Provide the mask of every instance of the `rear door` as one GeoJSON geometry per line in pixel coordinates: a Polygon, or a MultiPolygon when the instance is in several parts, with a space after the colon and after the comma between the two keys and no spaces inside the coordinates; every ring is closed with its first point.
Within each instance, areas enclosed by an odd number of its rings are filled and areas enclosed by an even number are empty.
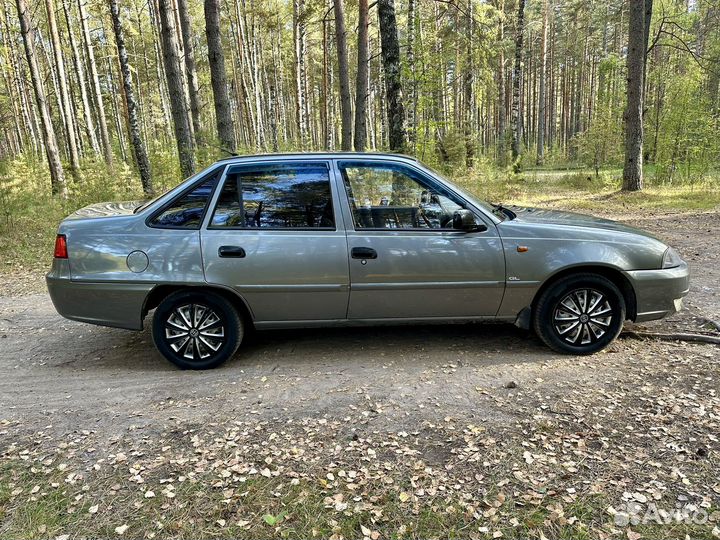
{"type": "Polygon", "coordinates": [[[401,162],[373,160],[339,160],[337,164],[340,182],[345,187],[348,218],[348,241],[351,287],[348,319],[482,318],[496,316],[504,293],[505,267],[502,243],[494,224],[460,197],[424,171],[401,162]],[[485,226],[485,231],[463,232],[452,228],[453,214],[460,209],[472,210],[478,223],[485,226]]]}
{"type": "Polygon", "coordinates": [[[229,165],[201,236],[205,276],[208,282],[232,287],[246,300],[257,324],[342,319],[346,317],[349,288],[349,277],[347,243],[338,204],[338,195],[330,179],[330,163],[326,161],[310,161],[297,160],[229,165]]]}

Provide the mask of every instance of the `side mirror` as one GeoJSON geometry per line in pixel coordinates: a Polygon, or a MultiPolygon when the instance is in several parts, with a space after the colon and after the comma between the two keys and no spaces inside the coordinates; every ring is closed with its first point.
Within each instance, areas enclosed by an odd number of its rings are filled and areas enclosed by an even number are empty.
{"type": "Polygon", "coordinates": [[[481,222],[479,223],[475,215],[470,211],[466,209],[460,209],[455,212],[453,216],[453,229],[460,230],[466,232],[481,232],[487,230],[487,226],[481,222]]]}

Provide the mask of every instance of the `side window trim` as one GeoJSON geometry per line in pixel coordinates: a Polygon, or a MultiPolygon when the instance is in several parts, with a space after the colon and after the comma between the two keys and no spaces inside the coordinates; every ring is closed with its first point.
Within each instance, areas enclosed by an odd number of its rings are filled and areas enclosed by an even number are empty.
{"type": "MultiPolygon", "coordinates": [[[[439,188],[443,192],[450,195],[449,199],[462,202],[462,206],[468,207],[478,220],[485,221],[471,203],[424,171],[404,162],[389,161],[366,159],[341,159],[335,161],[338,174],[339,187],[345,195],[345,199],[349,212],[351,229],[346,230],[357,232],[387,233],[396,235],[403,232],[428,234],[429,233],[450,235],[465,234],[451,228],[390,228],[368,227],[357,227],[353,213],[351,195],[348,190],[349,186],[345,176],[345,167],[350,166],[387,168],[392,167],[409,171],[420,177],[430,188],[439,188]]],[[[409,173],[407,176],[412,177],[409,173]]]]}
{"type": "Polygon", "coordinates": [[[145,220],[145,225],[149,228],[175,230],[199,230],[202,226],[207,215],[212,201],[213,201],[218,190],[218,186],[225,175],[226,163],[214,168],[181,191],[171,199],[150,214],[145,220]],[[153,224],[152,221],[160,215],[186,195],[217,174],[220,176],[208,197],[198,226],[189,227],[153,224]]]}
{"type": "MultiPolygon", "coordinates": [[[[333,177],[333,168],[330,161],[321,159],[286,160],[256,161],[245,163],[237,163],[228,165],[220,179],[204,216],[202,228],[206,230],[223,231],[252,231],[257,233],[272,232],[290,232],[294,231],[305,232],[336,232],[338,228],[338,217],[342,218],[342,214],[338,214],[338,209],[334,198],[335,188],[333,177]],[[256,227],[230,226],[226,227],[211,224],[223,190],[233,171],[244,169],[278,166],[281,165],[296,165],[323,166],[328,172],[328,188],[330,192],[330,202],[332,206],[334,227],[270,227],[266,228],[256,227]]],[[[238,203],[242,206],[244,202],[242,194],[242,184],[239,178],[237,179],[238,203]]]]}

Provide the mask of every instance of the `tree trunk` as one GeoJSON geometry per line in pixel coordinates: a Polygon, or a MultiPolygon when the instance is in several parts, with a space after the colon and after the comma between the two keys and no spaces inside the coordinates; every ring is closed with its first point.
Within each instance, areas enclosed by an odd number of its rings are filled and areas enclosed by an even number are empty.
{"type": "Polygon", "coordinates": [[[358,53],[357,51],[358,61],[356,83],[356,100],[354,134],[354,149],[357,151],[364,151],[366,144],[366,113],[367,99],[369,90],[368,79],[368,60],[369,50],[368,35],[369,15],[368,0],[359,0],[358,53]]]}
{"type": "Polygon", "coordinates": [[[119,10],[118,0],[109,0],[114,32],[123,84],[125,100],[127,109],[129,134],[136,165],[140,174],[143,191],[147,196],[153,195],[153,189],[149,162],[146,150],[141,137],[138,119],[137,104],[135,100],[131,74],[119,10]]]}
{"type": "Polygon", "coordinates": [[[201,137],[200,132],[200,116],[199,87],[194,52],[194,48],[192,42],[192,31],[188,7],[188,0],[177,0],[177,5],[182,39],[184,48],[184,61],[188,90],[190,110],[191,114],[193,131],[196,141],[199,143],[201,137]]]}
{"type": "Polygon", "coordinates": [[[498,61],[497,79],[498,91],[497,122],[497,143],[499,163],[504,165],[506,161],[506,115],[507,117],[506,102],[505,67],[504,38],[504,0],[497,0],[496,8],[499,12],[498,25],[497,40],[500,46],[498,61]]]}
{"type": "Polygon", "coordinates": [[[95,56],[88,25],[88,17],[83,2],[86,0],[77,0],[78,4],[81,26],[90,74],[94,91],[95,105],[97,113],[97,120],[100,133],[104,159],[107,165],[111,167],[113,160],[112,147],[108,130],[99,78],[95,56]]]}
{"type": "Polygon", "coordinates": [[[404,109],[401,80],[400,50],[395,10],[394,0],[378,0],[378,10],[381,44],[381,50],[386,88],[389,149],[393,152],[403,152],[406,145],[404,123],[404,109]]]}
{"type": "Polygon", "coordinates": [[[524,42],[524,18],[525,0],[518,0],[517,23],[515,39],[515,58],[513,70],[512,109],[512,159],[516,163],[521,151],[523,127],[521,113],[522,81],[523,46],[524,42]]]}
{"type": "Polygon", "coordinates": [[[301,149],[306,149],[308,143],[307,138],[308,133],[307,104],[306,86],[305,47],[306,43],[304,13],[304,0],[293,0],[293,18],[295,62],[296,118],[299,141],[301,149]]]}
{"type": "Polygon", "coordinates": [[[11,46],[9,41],[10,27],[7,7],[3,0],[2,37],[2,44],[6,58],[3,58],[3,68],[2,70],[5,75],[8,97],[11,103],[13,111],[13,121],[19,144],[18,153],[23,153],[26,144],[36,148],[32,132],[32,125],[27,110],[27,108],[19,81],[19,71],[17,65],[15,48],[11,46]],[[7,73],[4,72],[7,65],[7,73]]]}
{"type": "Polygon", "coordinates": [[[71,8],[68,0],[62,0],[63,9],[64,11],[73,58],[75,71],[82,101],[85,124],[85,130],[94,152],[99,155],[101,151],[99,143],[95,132],[95,128],[87,88],[87,83],[82,59],[75,34],[75,30],[71,16],[71,8]]]}
{"type": "Polygon", "coordinates": [[[476,111],[474,93],[474,62],[473,45],[475,41],[474,36],[474,25],[473,0],[468,0],[467,5],[467,12],[465,16],[467,36],[466,42],[465,67],[463,77],[463,112],[462,116],[463,130],[463,134],[465,141],[466,167],[470,168],[474,165],[475,157],[475,151],[477,138],[474,132],[474,122],[476,111]]]}
{"type": "Polygon", "coordinates": [[[165,140],[170,141],[172,137],[172,120],[169,112],[170,108],[166,81],[162,59],[161,47],[159,45],[161,33],[156,0],[149,0],[147,3],[148,13],[150,21],[155,62],[156,80],[158,92],[163,119],[162,125],[164,129],[165,140]]]}
{"type": "Polygon", "coordinates": [[[9,45],[8,36],[11,35],[11,27],[9,17],[10,10],[5,0],[3,0],[3,5],[5,30],[3,33],[4,42],[9,59],[12,77],[15,87],[19,102],[20,109],[22,113],[22,123],[18,118],[19,123],[25,128],[26,139],[31,146],[35,155],[39,156],[44,152],[44,148],[35,110],[32,104],[32,98],[29,94],[26,83],[26,79],[19,66],[20,62],[18,57],[21,53],[9,45]]]}
{"type": "Polygon", "coordinates": [[[31,77],[37,107],[40,114],[43,137],[50,172],[52,193],[67,199],[67,189],[59,153],[56,137],[44,91],[43,82],[39,69],[35,53],[35,31],[32,25],[29,10],[24,0],[16,0],[16,4],[24,46],[31,77]]]}
{"type": "Polygon", "coordinates": [[[236,142],[228,90],[224,55],[222,45],[220,26],[220,0],[204,0],[204,7],[206,30],[206,35],[208,46],[208,57],[210,69],[211,81],[213,92],[217,131],[220,143],[225,150],[231,153],[235,152],[236,142]]]}
{"type": "Polygon", "coordinates": [[[417,90],[417,80],[415,50],[414,46],[416,29],[416,0],[408,0],[407,17],[407,61],[410,73],[411,81],[409,87],[409,94],[410,110],[408,116],[408,136],[411,143],[413,152],[416,150],[417,130],[417,103],[418,99],[417,90]]]}
{"type": "Polygon", "coordinates": [[[172,0],[159,0],[159,13],[161,24],[161,34],[163,54],[163,60],[166,75],[176,140],[182,176],[186,178],[194,174],[195,166],[194,147],[190,120],[186,106],[184,83],[178,51],[177,31],[175,25],[175,18],[172,6],[172,0]]]}
{"type": "Polygon", "coordinates": [[[338,70],[340,93],[341,125],[341,147],[343,151],[350,151],[352,148],[352,109],[350,87],[350,82],[347,41],[343,0],[334,0],[334,7],[336,34],[336,43],[338,59],[338,70]]]}
{"type": "Polygon", "coordinates": [[[627,71],[627,105],[624,116],[625,128],[625,160],[623,174],[623,190],[632,191],[643,190],[643,142],[644,138],[643,123],[643,109],[644,79],[646,60],[647,43],[646,22],[646,3],[653,0],[635,0],[630,2],[628,36],[627,71]]]}
{"type": "Polygon", "coordinates": [[[67,129],[67,140],[71,171],[74,178],[79,181],[80,173],[80,167],[75,124],[75,120],[70,99],[70,95],[68,90],[67,79],[59,33],[56,22],[54,0],[45,0],[46,8],[48,16],[48,23],[57,74],[59,90],[59,98],[61,110],[67,129]]]}
{"type": "Polygon", "coordinates": [[[549,8],[548,4],[548,0],[543,0],[542,9],[543,22],[542,24],[541,47],[541,61],[539,77],[537,124],[537,148],[536,165],[543,165],[544,161],[545,139],[546,98],[546,84],[547,56],[548,12],[549,8]]]}

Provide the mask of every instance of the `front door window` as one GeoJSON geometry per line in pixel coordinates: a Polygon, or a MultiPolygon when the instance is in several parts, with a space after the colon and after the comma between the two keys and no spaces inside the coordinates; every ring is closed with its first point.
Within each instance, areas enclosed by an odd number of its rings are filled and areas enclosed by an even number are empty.
{"type": "Polygon", "coordinates": [[[389,163],[377,164],[362,162],[341,162],[339,166],[348,195],[356,230],[371,229],[406,229],[435,230],[452,229],[454,212],[465,207],[462,203],[442,186],[431,182],[415,171],[406,167],[389,163]]]}

